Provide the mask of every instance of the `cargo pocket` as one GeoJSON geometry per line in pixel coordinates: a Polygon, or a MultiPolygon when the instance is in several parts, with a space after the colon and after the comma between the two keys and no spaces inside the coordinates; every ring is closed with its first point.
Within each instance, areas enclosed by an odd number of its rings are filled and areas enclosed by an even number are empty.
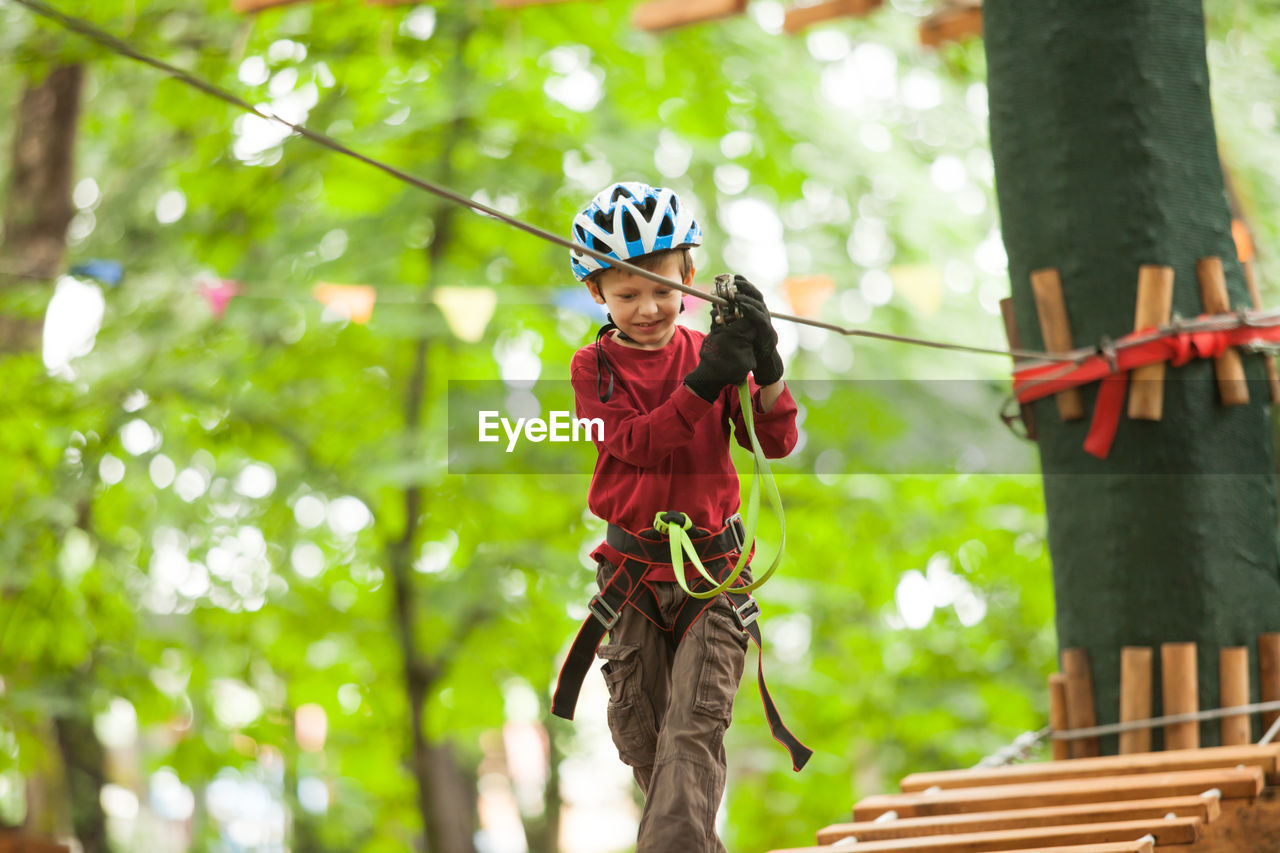
{"type": "Polygon", "coordinates": [[[653,765],[657,736],[652,706],[641,688],[639,646],[609,643],[598,647],[597,656],[604,660],[602,670],[609,692],[610,700],[607,710],[608,725],[620,758],[627,766],[640,767],[653,765]]]}
{"type": "Polygon", "coordinates": [[[731,615],[724,609],[714,607],[703,614],[701,630],[694,632],[703,646],[704,653],[694,706],[695,712],[721,720],[727,726],[731,720],[733,702],[743,673],[748,639],[746,633],[739,629],[731,615]]]}

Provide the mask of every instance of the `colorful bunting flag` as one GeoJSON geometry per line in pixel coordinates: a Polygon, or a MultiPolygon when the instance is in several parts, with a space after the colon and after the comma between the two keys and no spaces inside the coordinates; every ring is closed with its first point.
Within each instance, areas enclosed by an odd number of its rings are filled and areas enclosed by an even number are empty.
{"type": "Polygon", "coordinates": [[[321,282],[312,289],[314,297],[328,308],[338,313],[352,322],[363,325],[369,322],[377,297],[376,289],[368,285],[350,285],[327,283],[321,282]]]}
{"type": "Polygon", "coordinates": [[[240,286],[238,282],[224,279],[203,279],[197,282],[197,288],[208,304],[214,317],[221,319],[224,315],[230,300],[239,294],[240,286]]]}
{"type": "Polygon", "coordinates": [[[558,307],[588,316],[594,319],[603,320],[607,312],[604,305],[597,304],[584,286],[558,291],[554,297],[554,304],[558,307]]]}
{"type": "Polygon", "coordinates": [[[834,281],[830,277],[822,275],[788,277],[783,283],[782,288],[795,314],[801,317],[813,317],[820,313],[826,301],[835,289],[834,281]]]}
{"type": "Polygon", "coordinates": [[[450,329],[457,338],[469,343],[476,343],[482,339],[485,329],[495,310],[497,295],[493,289],[486,287],[441,286],[434,289],[434,299],[444,315],[450,329]]]}
{"type": "Polygon", "coordinates": [[[92,259],[72,266],[69,271],[72,276],[95,279],[101,283],[111,286],[116,286],[120,284],[123,278],[123,268],[121,263],[116,261],[97,259],[92,259]]]}
{"type": "Polygon", "coordinates": [[[682,297],[683,310],[691,314],[701,310],[708,309],[711,303],[704,299],[691,295],[687,294],[682,297]]]}
{"type": "Polygon", "coordinates": [[[892,267],[889,271],[896,292],[901,293],[920,314],[927,316],[934,314],[941,308],[945,294],[945,286],[942,272],[938,267],[928,264],[912,264],[892,267]]]}

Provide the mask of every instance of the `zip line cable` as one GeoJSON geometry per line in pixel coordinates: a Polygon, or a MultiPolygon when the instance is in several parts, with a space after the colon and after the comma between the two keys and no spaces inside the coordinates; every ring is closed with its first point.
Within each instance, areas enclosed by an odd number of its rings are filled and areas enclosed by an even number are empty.
{"type": "MultiPolygon", "coordinates": [[[[559,246],[588,255],[621,270],[721,306],[729,303],[717,295],[686,285],[520,220],[488,205],[359,152],[326,135],[263,110],[229,91],[157,58],[142,53],[126,42],[83,19],[65,13],[39,0],[11,0],[27,9],[91,40],[113,52],[150,66],[217,99],[265,120],[279,123],[297,134],[337,153],[352,158],[416,188],[495,219],[559,246]]],[[[845,327],[808,318],[770,311],[771,317],[823,329],[846,336],[863,337],[937,349],[1010,357],[1017,362],[1071,362],[1076,365],[1098,354],[1111,355],[1114,351],[1140,345],[1165,336],[1170,331],[1185,332],[1210,331],[1280,323],[1280,311],[1252,312],[1187,321],[1175,318],[1174,322],[1153,332],[1101,347],[1081,347],[1058,353],[1020,349],[1001,349],[943,342],[863,329],[845,327]]],[[[1027,384],[1034,385],[1053,377],[1048,377],[1027,384]]]]}
{"type": "MultiPolygon", "coordinates": [[[[490,206],[466,197],[451,189],[416,176],[350,148],[328,136],[264,110],[218,86],[157,58],[141,53],[129,44],[82,19],[62,12],[38,0],[12,0],[37,14],[52,20],[118,54],[150,66],[209,95],[265,120],[279,123],[295,133],[335,152],[362,162],[403,182],[451,202],[496,219],[556,245],[588,255],[637,276],[722,306],[727,306],[727,301],[712,294],[670,279],[522,221],[490,206]]],[[[863,329],[848,328],[816,320],[770,311],[771,317],[820,328],[848,336],[864,337],[939,349],[995,355],[1035,361],[1057,361],[1063,358],[1038,351],[1000,349],[935,341],[863,329]]]]}

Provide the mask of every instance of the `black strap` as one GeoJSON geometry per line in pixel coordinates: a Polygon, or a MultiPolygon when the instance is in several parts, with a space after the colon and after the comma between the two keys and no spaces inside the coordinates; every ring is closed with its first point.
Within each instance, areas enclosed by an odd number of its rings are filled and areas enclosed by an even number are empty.
{"type": "MultiPolygon", "coordinates": [[[[559,674],[552,704],[552,714],[572,721],[582,684],[592,665],[599,645],[627,606],[632,606],[666,634],[673,647],[677,646],[697,620],[716,599],[686,598],[670,627],[664,624],[653,591],[644,580],[650,564],[628,558],[615,571],[600,594],[593,597],[589,605],[591,613],[579,629],[559,674]]],[[[762,639],[758,621],[759,607],[750,593],[723,592],[733,608],[736,624],[746,632],[758,649],[758,684],[771,735],[789,752],[795,772],[801,770],[812,755],[812,751],[801,743],[785,726],[764,681],[762,639]]],[[[732,560],[725,558],[706,568],[716,577],[725,577],[733,564],[732,560]]],[[[702,588],[708,588],[705,579],[699,578],[702,588]]]]}
{"type": "Polygon", "coordinates": [[[600,402],[608,402],[612,396],[614,384],[614,373],[601,344],[602,337],[610,331],[617,328],[610,318],[608,323],[601,327],[597,334],[595,341],[597,368],[597,397],[600,402]],[[608,385],[606,389],[603,382],[606,372],[608,376],[608,385]]]}
{"type": "MultiPolygon", "coordinates": [[[[606,543],[623,554],[645,562],[670,565],[671,556],[669,538],[650,527],[637,534],[610,523],[606,530],[606,543]]],[[[700,560],[705,563],[739,552],[745,538],[741,517],[735,513],[726,523],[723,529],[713,534],[701,528],[695,527],[689,531],[689,538],[700,560]]]]}
{"type": "MultiPolygon", "coordinates": [[[[633,597],[641,590],[649,590],[642,580],[649,569],[646,564],[628,559],[622,562],[601,592],[592,598],[588,606],[591,613],[581,626],[561,669],[552,703],[552,714],[566,719],[573,719],[582,684],[594,661],[597,648],[633,597]]],[[[651,610],[656,614],[656,603],[651,610]]]]}
{"type": "Polygon", "coordinates": [[[614,373],[612,366],[604,352],[601,342],[602,338],[611,331],[617,331],[619,338],[624,341],[633,341],[613,321],[611,315],[606,315],[608,322],[597,332],[595,343],[597,366],[597,397],[600,402],[608,402],[612,395],[614,386],[614,373]],[[603,377],[607,372],[608,378],[608,385],[606,389],[603,383],[603,377]]]}
{"type": "MultiPolygon", "coordinates": [[[[722,594],[729,600],[734,613],[734,621],[749,637],[755,644],[758,650],[758,663],[757,682],[771,735],[787,750],[792,760],[794,771],[799,772],[813,755],[812,751],[797,739],[784,724],[768,689],[763,672],[763,659],[762,636],[758,620],[761,611],[757,602],[749,593],[735,593],[732,589],[722,594]]],[[[672,624],[672,631],[678,644],[697,620],[711,605],[716,599],[698,599],[690,597],[681,608],[672,624]]],[[[710,588],[705,579],[700,578],[693,586],[694,591],[710,588]]],[[[722,573],[713,570],[713,576],[724,577],[722,573]]]]}

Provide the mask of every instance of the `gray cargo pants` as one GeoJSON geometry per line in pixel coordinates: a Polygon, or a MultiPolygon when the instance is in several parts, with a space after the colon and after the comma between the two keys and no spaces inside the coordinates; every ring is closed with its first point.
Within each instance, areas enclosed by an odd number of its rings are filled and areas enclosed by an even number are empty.
{"type": "MultiPolygon", "coordinates": [[[[645,798],[635,853],[726,853],[715,829],[715,818],[726,783],[726,760],[723,738],[731,719],[733,701],[743,672],[748,636],[736,625],[728,598],[719,595],[709,609],[696,621],[677,648],[671,649],[667,636],[632,606],[624,607],[607,643],[597,648],[609,693],[608,724],[621,760],[630,767],[645,798]]],[[[687,597],[675,582],[653,582],[659,606],[668,625],[687,597]]],[[[615,570],[610,562],[599,560],[597,583],[602,590],[615,570]]]]}

